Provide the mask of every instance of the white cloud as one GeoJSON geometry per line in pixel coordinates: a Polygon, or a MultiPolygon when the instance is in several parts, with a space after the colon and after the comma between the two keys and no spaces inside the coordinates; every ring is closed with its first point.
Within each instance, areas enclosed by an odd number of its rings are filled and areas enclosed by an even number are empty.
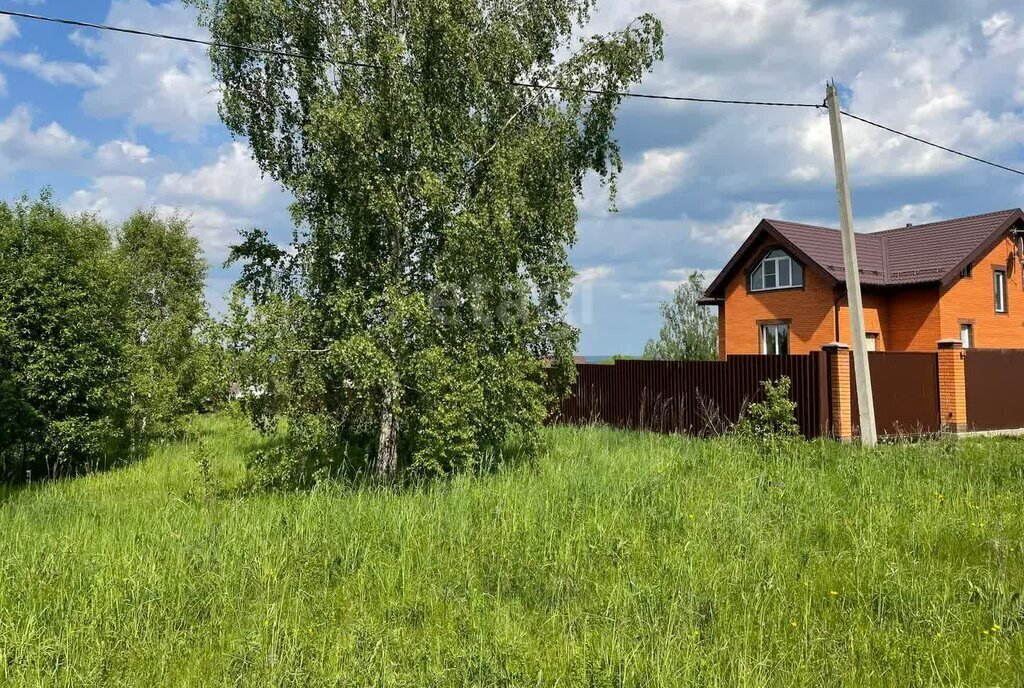
{"type": "Polygon", "coordinates": [[[881,215],[860,220],[855,218],[855,228],[857,232],[870,232],[903,227],[909,224],[923,224],[939,220],[935,213],[936,203],[920,203],[918,204],[906,204],[881,215]]]}
{"type": "Polygon", "coordinates": [[[0,61],[9,66],[25,70],[46,81],[53,84],[80,86],[97,86],[103,83],[103,76],[93,68],[83,63],[60,61],[50,61],[35,51],[21,54],[14,54],[6,53],[0,56],[0,61]]]}
{"type": "Polygon", "coordinates": [[[159,195],[152,193],[150,186],[144,178],[126,175],[99,176],[93,180],[90,188],[76,191],[65,201],[64,206],[71,212],[85,212],[95,214],[104,220],[114,224],[122,222],[136,210],[152,208],[163,218],[179,217],[188,221],[193,235],[200,239],[208,259],[217,263],[226,257],[229,246],[237,240],[237,230],[255,225],[253,219],[233,215],[213,206],[197,205],[176,206],[162,201],[159,195]]]}
{"type": "Polygon", "coordinates": [[[231,203],[239,206],[252,208],[260,205],[274,192],[281,189],[274,180],[263,176],[248,147],[236,142],[222,150],[216,162],[187,173],[172,173],[164,176],[160,184],[160,191],[171,196],[231,203]]]}
{"type": "MultiPolygon", "coordinates": [[[[942,144],[1012,161],[1024,136],[1024,119],[1018,105],[1024,102],[1024,30],[1016,10],[978,15],[988,3],[959,4],[924,27],[915,13],[916,25],[908,24],[909,9],[900,3],[846,3],[811,0],[622,0],[602,6],[593,23],[596,31],[620,27],[641,12],[652,11],[665,22],[666,59],[645,82],[642,90],[711,97],[731,97],[821,103],[826,77],[833,76],[852,90],[852,100],[844,103],[851,111],[942,144]]],[[[658,114],[674,110],[692,119],[667,141],[690,152],[687,168],[719,181],[726,191],[777,182],[827,189],[831,181],[831,149],[827,119],[815,111],[681,104],[674,107],[658,105],[658,114]]],[[[847,119],[846,130],[847,153],[855,185],[883,183],[894,178],[947,175],[975,164],[847,119]]],[[[657,124],[671,127],[667,115],[657,124]]]]}
{"type": "Polygon", "coordinates": [[[123,140],[113,140],[102,145],[96,150],[95,159],[102,169],[122,172],[126,170],[135,169],[149,164],[153,161],[149,148],[143,145],[123,140]]]}
{"type": "Polygon", "coordinates": [[[1013,19],[1011,15],[1004,11],[1000,11],[981,22],[982,31],[984,36],[990,39],[994,37],[1004,29],[1013,25],[1013,19]]]}
{"type": "Polygon", "coordinates": [[[624,167],[619,189],[618,206],[623,209],[635,207],[668,194],[677,188],[684,177],[688,155],[686,151],[681,149],[653,149],[644,152],[638,162],[624,167]]]}
{"type": "MultiPolygon", "coordinates": [[[[96,117],[128,119],[132,124],[146,126],[178,140],[198,141],[206,126],[218,122],[219,85],[213,77],[209,60],[202,46],[109,32],[92,36],[75,31],[69,39],[97,64],[50,60],[36,51],[19,54],[5,53],[0,58],[7,65],[27,71],[53,84],[77,86],[85,89],[82,102],[86,112],[96,117]]],[[[113,0],[105,20],[109,24],[127,28],[162,32],[192,38],[208,38],[207,33],[198,26],[196,9],[177,3],[151,4],[145,0],[113,0]]],[[[8,17],[0,17],[0,43],[18,34],[17,28],[8,17]]]]}
{"type": "Polygon", "coordinates": [[[783,206],[779,204],[769,204],[765,203],[753,204],[746,203],[734,207],[729,216],[721,222],[707,221],[689,223],[689,234],[691,238],[700,242],[735,248],[736,245],[746,238],[763,219],[779,219],[783,217],[783,206]]]}
{"type": "Polygon", "coordinates": [[[593,283],[606,279],[612,275],[614,271],[612,267],[603,265],[589,267],[579,270],[573,281],[574,287],[593,283]]]}
{"type": "MultiPolygon", "coordinates": [[[[205,126],[218,121],[219,86],[213,79],[208,58],[201,47],[114,33],[105,33],[95,38],[76,35],[72,40],[102,64],[97,70],[98,83],[84,94],[83,104],[88,113],[100,117],[126,117],[136,124],[150,127],[175,139],[197,141],[205,126]]],[[[114,0],[106,19],[107,23],[130,28],[151,30],[204,39],[207,35],[197,26],[195,9],[175,3],[151,5],[143,0],[114,0]]]]}
{"type": "Polygon", "coordinates": [[[56,122],[33,129],[33,116],[27,106],[18,105],[8,117],[0,122],[0,157],[5,173],[21,169],[46,169],[65,168],[72,163],[77,163],[88,148],[88,143],[74,136],[56,122]]]}
{"type": "Polygon", "coordinates": [[[9,16],[4,15],[0,17],[0,44],[4,43],[13,38],[19,36],[19,30],[13,18],[9,16]]]}
{"type": "Polygon", "coordinates": [[[665,279],[658,280],[653,283],[660,291],[670,294],[674,292],[680,285],[689,280],[690,276],[695,272],[699,273],[703,277],[705,285],[709,284],[718,274],[721,270],[715,269],[681,268],[670,270],[665,279]]]}
{"type": "Polygon", "coordinates": [[[792,170],[789,175],[790,178],[797,181],[804,182],[812,181],[817,179],[823,175],[822,169],[814,165],[803,165],[792,170]]]}
{"type": "MultiPolygon", "coordinates": [[[[620,211],[641,206],[648,202],[664,196],[678,189],[685,176],[690,153],[681,148],[655,148],[644,151],[639,157],[625,162],[619,179],[616,206],[620,211]]],[[[585,178],[583,198],[576,204],[583,215],[594,216],[607,214],[607,191],[597,174],[590,174],[585,178]]]]}
{"type": "Polygon", "coordinates": [[[216,262],[220,262],[227,256],[230,246],[237,242],[238,230],[254,226],[254,222],[248,218],[230,215],[224,211],[217,208],[206,206],[186,206],[182,207],[163,204],[156,204],[155,209],[159,216],[166,218],[179,217],[187,220],[190,224],[193,235],[200,239],[207,257],[216,262]]]}
{"type": "Polygon", "coordinates": [[[100,176],[93,180],[92,188],[75,191],[64,204],[70,212],[84,212],[94,214],[108,222],[115,223],[122,221],[137,209],[148,204],[148,188],[145,180],[138,177],[124,175],[100,176]]]}

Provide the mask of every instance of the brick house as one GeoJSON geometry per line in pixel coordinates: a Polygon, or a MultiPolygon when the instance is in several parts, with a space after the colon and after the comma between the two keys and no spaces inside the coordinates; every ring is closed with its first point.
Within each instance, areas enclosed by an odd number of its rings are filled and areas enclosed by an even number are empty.
{"type": "MultiPolygon", "coordinates": [[[[1024,250],[1024,211],[1015,209],[964,218],[857,235],[856,239],[869,349],[880,351],[935,351],[940,340],[960,339],[966,348],[1024,348],[1024,280],[1020,277],[1024,250]]],[[[765,219],[757,226],[706,291],[702,304],[719,307],[719,355],[818,352],[827,342],[850,342],[851,338],[840,232],[835,229],[765,219]]]]}

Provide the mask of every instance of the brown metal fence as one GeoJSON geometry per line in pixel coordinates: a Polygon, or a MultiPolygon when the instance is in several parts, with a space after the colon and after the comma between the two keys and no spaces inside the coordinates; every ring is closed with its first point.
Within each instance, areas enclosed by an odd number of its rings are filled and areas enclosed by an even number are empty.
{"type": "MultiPolygon", "coordinates": [[[[892,436],[906,434],[916,435],[936,433],[941,429],[938,380],[938,358],[936,353],[898,352],[871,352],[869,356],[876,421],[879,435],[892,436]]],[[[859,435],[859,408],[855,375],[851,375],[852,414],[855,432],[859,435]]]]}
{"type": "Polygon", "coordinates": [[[969,429],[978,431],[1019,429],[1024,428],[1024,350],[992,350],[970,349],[965,352],[965,366],[967,413],[969,429]]]}
{"type": "Polygon", "coordinates": [[[809,438],[824,435],[829,424],[828,385],[824,354],[813,353],[806,355],[776,356],[732,356],[723,362],[621,361],[611,365],[577,364],[578,379],[570,395],[561,405],[555,421],[573,424],[599,422],[622,428],[706,435],[723,430],[738,419],[746,405],[762,398],[761,382],[787,376],[792,380],[791,397],[796,404],[796,414],[802,433],[809,438]]]}

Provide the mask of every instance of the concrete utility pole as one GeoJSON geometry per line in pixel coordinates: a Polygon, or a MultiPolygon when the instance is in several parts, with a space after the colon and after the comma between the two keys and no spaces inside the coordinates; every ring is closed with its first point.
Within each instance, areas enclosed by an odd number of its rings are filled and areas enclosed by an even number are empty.
{"type": "Polygon", "coordinates": [[[874,447],[877,443],[877,429],[875,418],[871,378],[865,328],[858,262],[853,224],[852,205],[849,185],[840,109],[836,86],[834,81],[827,84],[826,99],[829,112],[840,217],[841,230],[852,335],[852,347],[859,408],[861,441],[864,446],[874,447]]]}

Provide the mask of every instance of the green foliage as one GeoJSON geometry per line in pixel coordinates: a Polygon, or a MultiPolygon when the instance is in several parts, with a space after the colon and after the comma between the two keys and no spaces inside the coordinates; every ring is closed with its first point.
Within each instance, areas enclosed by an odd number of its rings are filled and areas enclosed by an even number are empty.
{"type": "Polygon", "coordinates": [[[433,0],[326,4],[255,0],[194,0],[214,40],[279,51],[272,54],[213,48],[214,72],[223,85],[222,117],[232,132],[249,140],[260,166],[296,196],[294,252],[283,252],[256,229],[231,254],[242,263],[245,293],[233,315],[237,360],[264,367],[243,374],[258,379],[270,399],[251,405],[268,429],[267,411],[292,420],[310,416],[330,419],[334,446],[349,436],[378,435],[377,467],[390,470],[396,446],[405,465],[442,474],[472,465],[511,437],[532,446],[549,401],[569,390],[577,333],[564,318],[572,277],[567,250],[575,240],[576,204],[586,173],[595,172],[613,188],[622,161],[612,133],[620,96],[662,57],[662,29],[657,19],[645,14],[621,31],[587,39],[560,65],[554,56],[568,52],[593,8],[592,0],[545,0],[524,9],[500,0],[433,0]],[[573,87],[563,91],[512,86],[512,80],[573,87]],[[365,70],[340,65],[353,60],[373,65],[365,70]],[[324,58],[300,60],[288,52],[324,58]],[[554,362],[544,372],[539,360],[554,362]]]}
{"type": "Polygon", "coordinates": [[[281,290],[282,279],[287,268],[287,253],[271,241],[265,229],[240,230],[242,242],[232,247],[225,267],[241,262],[241,275],[237,284],[245,293],[250,294],[254,302],[260,304],[266,303],[274,293],[281,290]]]}
{"type": "Polygon", "coordinates": [[[193,332],[192,353],[188,365],[191,372],[185,377],[186,387],[191,392],[189,407],[194,411],[205,413],[221,409],[225,406],[229,399],[232,379],[229,365],[230,357],[227,348],[227,336],[225,324],[208,316],[204,315],[193,332]]]}
{"type": "Polygon", "coordinates": [[[214,342],[203,301],[205,266],[197,241],[189,236],[187,224],[179,219],[161,220],[152,212],[137,212],[115,234],[94,215],[69,216],[54,205],[48,191],[38,199],[0,205],[0,355],[0,481],[78,472],[128,458],[151,438],[176,430],[180,416],[209,407],[205,401],[212,388],[224,383],[222,346],[214,342]]]}
{"type": "Polygon", "coordinates": [[[291,417],[286,430],[273,435],[273,440],[245,457],[246,472],[242,486],[243,492],[305,490],[328,481],[354,480],[364,472],[369,464],[368,457],[373,452],[373,438],[369,434],[363,437],[349,436],[341,439],[333,426],[334,420],[326,414],[291,417]]]}
{"type": "Polygon", "coordinates": [[[176,429],[178,420],[184,415],[203,407],[204,368],[197,364],[201,341],[195,336],[206,317],[204,297],[206,266],[198,240],[190,235],[188,223],[177,216],[167,220],[159,218],[154,211],[139,212],[132,215],[119,229],[115,259],[129,272],[127,279],[129,294],[127,312],[134,331],[135,374],[133,384],[136,393],[137,415],[142,421],[141,433],[152,435],[165,435],[176,429]]]}
{"type": "Polygon", "coordinates": [[[129,312],[129,292],[123,268],[115,256],[107,227],[90,217],[70,217],[53,204],[48,192],[35,201],[24,198],[13,205],[0,202],[0,254],[4,263],[0,275],[0,426],[4,430],[0,444],[0,480],[23,479],[28,473],[39,476],[63,474],[103,463],[121,455],[136,436],[133,431],[132,376],[132,322],[129,312]]]}
{"type": "Polygon", "coordinates": [[[952,455],[942,443],[884,446],[872,451],[825,441],[802,443],[770,464],[732,438],[704,441],[600,429],[549,428],[538,462],[410,489],[387,489],[371,482],[323,484],[310,492],[239,496],[243,455],[271,440],[218,416],[200,419],[190,440],[157,446],[151,458],[128,470],[0,493],[0,683],[12,686],[649,686],[1014,686],[1024,651],[1024,501],[1020,497],[1024,442],[1019,439],[961,439],[952,455]]]}
{"type": "Polygon", "coordinates": [[[777,381],[766,380],[762,382],[764,393],[764,400],[749,405],[735,428],[740,436],[753,441],[770,451],[801,437],[800,429],[795,417],[796,403],[790,399],[791,381],[789,377],[783,376],[777,381]]]}
{"type": "Polygon", "coordinates": [[[658,339],[649,340],[645,347],[643,358],[657,360],[714,360],[718,358],[718,317],[708,308],[697,303],[703,297],[705,289],[703,276],[695,270],[675,291],[672,300],[661,305],[661,313],[664,321],[658,339]]]}

